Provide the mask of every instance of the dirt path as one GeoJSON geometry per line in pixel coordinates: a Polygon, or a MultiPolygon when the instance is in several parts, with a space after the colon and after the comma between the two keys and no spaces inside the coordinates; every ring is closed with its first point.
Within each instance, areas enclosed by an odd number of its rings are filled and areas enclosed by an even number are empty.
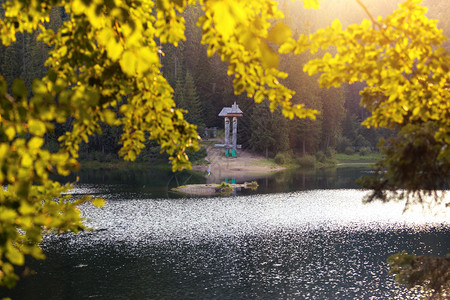
{"type": "MultiPolygon", "coordinates": [[[[245,181],[269,173],[285,169],[283,167],[279,166],[267,160],[262,156],[256,155],[244,150],[238,149],[237,152],[237,157],[225,157],[225,150],[222,148],[214,148],[214,144],[210,143],[205,145],[207,152],[206,160],[210,162],[211,168],[211,173],[208,177],[208,182],[220,182],[225,178],[234,178],[238,181],[245,181]]],[[[193,166],[193,170],[206,171],[208,170],[208,165],[204,166],[193,166]]],[[[213,141],[220,144],[223,141],[210,139],[209,141],[213,141]]]]}

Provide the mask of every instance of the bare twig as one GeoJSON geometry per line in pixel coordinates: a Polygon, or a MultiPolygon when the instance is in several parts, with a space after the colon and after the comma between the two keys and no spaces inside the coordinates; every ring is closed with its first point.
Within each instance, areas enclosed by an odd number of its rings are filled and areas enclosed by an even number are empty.
{"type": "Polygon", "coordinates": [[[381,29],[382,27],[381,25],[374,17],[369,11],[368,9],[361,0],[356,0],[356,2],[360,5],[367,15],[371,20],[373,24],[377,26],[381,29]]]}

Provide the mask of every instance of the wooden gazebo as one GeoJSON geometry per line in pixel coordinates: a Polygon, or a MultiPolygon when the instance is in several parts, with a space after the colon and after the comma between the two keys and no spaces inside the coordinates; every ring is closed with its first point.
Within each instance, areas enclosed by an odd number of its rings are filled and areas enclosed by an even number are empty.
{"type": "Polygon", "coordinates": [[[237,145],[237,118],[243,116],[243,112],[239,108],[236,102],[230,107],[224,107],[219,114],[220,117],[224,117],[225,123],[225,137],[224,144],[216,144],[215,147],[225,148],[225,155],[228,156],[229,154],[229,149],[233,150],[232,151],[232,155],[234,158],[237,154],[237,148],[241,148],[241,145],[237,145]],[[232,140],[230,144],[230,118],[232,118],[233,125],[232,132],[232,140]]]}

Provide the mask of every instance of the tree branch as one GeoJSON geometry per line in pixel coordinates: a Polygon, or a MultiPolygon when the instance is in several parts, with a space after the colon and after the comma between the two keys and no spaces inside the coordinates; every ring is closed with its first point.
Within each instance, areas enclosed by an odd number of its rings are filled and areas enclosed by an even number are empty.
{"type": "Polygon", "coordinates": [[[362,8],[370,19],[371,19],[372,23],[377,26],[381,29],[382,28],[381,24],[377,21],[376,20],[373,16],[369,11],[367,7],[363,4],[361,0],[355,0],[362,8]]]}

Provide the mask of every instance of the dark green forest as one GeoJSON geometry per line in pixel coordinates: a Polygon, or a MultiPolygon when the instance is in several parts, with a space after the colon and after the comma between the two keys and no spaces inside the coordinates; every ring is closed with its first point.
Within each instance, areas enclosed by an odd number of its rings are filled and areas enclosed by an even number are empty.
{"type": "MultiPolygon", "coordinates": [[[[267,102],[256,104],[244,95],[235,95],[232,86],[232,78],[227,75],[227,66],[216,56],[208,57],[206,53],[207,45],[201,45],[201,29],[196,26],[196,21],[203,12],[199,6],[189,6],[183,14],[186,21],[186,40],[175,47],[170,44],[161,44],[162,73],[174,90],[174,98],[177,106],[187,110],[185,117],[189,122],[198,125],[198,133],[202,136],[206,128],[215,127],[223,129],[223,120],[217,116],[222,108],[237,101],[245,116],[239,120],[238,142],[247,150],[272,157],[282,152],[296,157],[308,155],[332,156],[337,152],[364,154],[376,150],[379,138],[393,135],[388,130],[367,128],[360,125],[363,120],[368,117],[368,112],[359,105],[360,99],[359,91],[363,88],[363,84],[344,85],[339,88],[327,89],[320,89],[315,76],[311,77],[302,71],[303,65],[311,59],[323,55],[319,52],[315,54],[286,55],[281,58],[281,69],[290,74],[284,83],[296,92],[293,103],[303,103],[306,107],[318,109],[322,112],[316,120],[302,119],[287,120],[277,111],[271,113],[267,102]]],[[[42,78],[46,73],[45,63],[50,49],[43,43],[35,40],[39,32],[19,34],[15,43],[9,47],[0,46],[0,71],[10,87],[15,78],[22,78],[30,91],[33,78],[42,78]]],[[[286,17],[286,24],[292,28],[295,35],[312,32],[328,25],[337,17],[345,24],[358,23],[367,16],[354,0],[344,5],[339,1],[323,1],[321,10],[306,10],[300,1],[296,2],[281,0],[279,5],[286,17]]],[[[121,129],[103,124],[102,133],[90,137],[90,142],[81,146],[80,156],[81,160],[92,160],[109,161],[117,158],[121,129]]],[[[446,37],[450,31],[450,22],[446,15],[450,8],[450,1],[429,0],[423,2],[429,8],[428,16],[439,20],[438,26],[443,29],[446,37]]],[[[137,160],[152,162],[164,159],[156,142],[150,141],[137,160]]],[[[374,1],[368,7],[373,15],[386,15],[396,8],[399,1],[374,1]]],[[[55,150],[59,147],[57,138],[72,127],[70,120],[64,124],[57,124],[53,133],[46,136],[48,149],[55,150]]],[[[52,9],[50,20],[45,26],[56,31],[64,20],[68,18],[63,9],[52,9]]],[[[450,48],[450,42],[446,41],[446,47],[450,48]]]]}

